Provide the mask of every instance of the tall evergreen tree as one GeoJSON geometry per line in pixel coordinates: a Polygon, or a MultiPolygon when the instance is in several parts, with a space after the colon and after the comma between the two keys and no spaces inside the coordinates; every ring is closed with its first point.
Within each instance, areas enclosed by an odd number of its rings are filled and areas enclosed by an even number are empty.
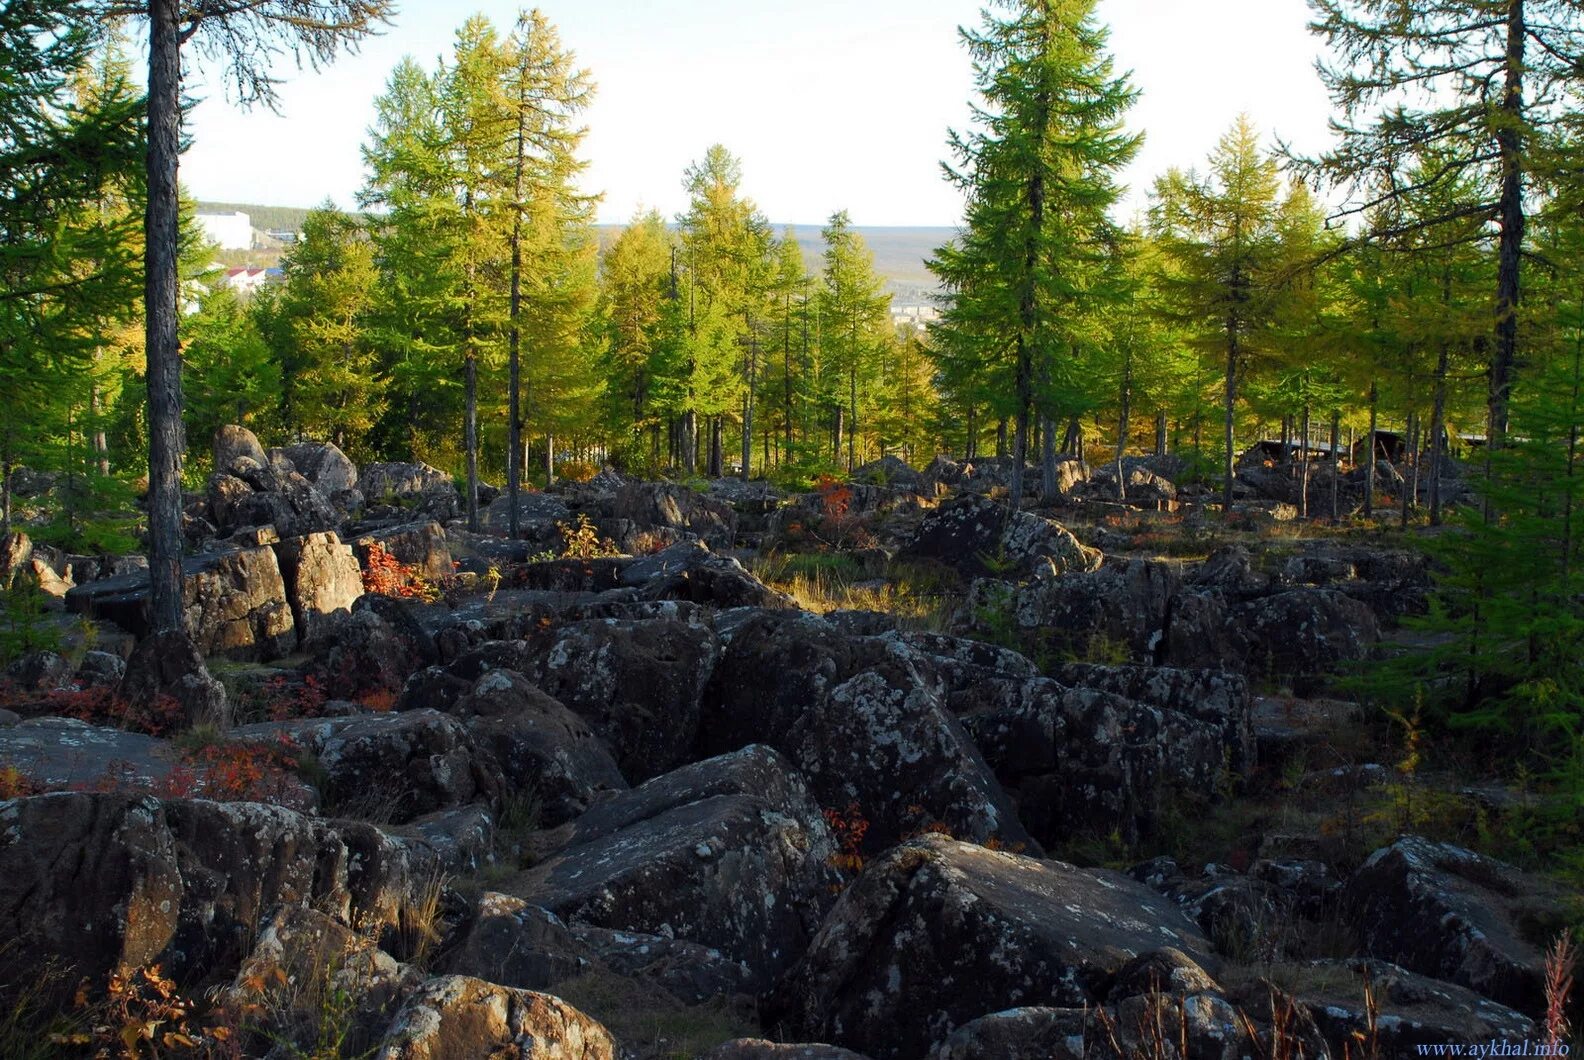
{"type": "Polygon", "coordinates": [[[378,280],[372,245],[359,222],[327,205],[310,212],[303,222],[302,237],[285,260],[285,284],[274,307],[275,324],[286,344],[281,353],[289,426],[310,437],[326,438],[357,453],[365,452],[364,440],[383,410],[385,384],[368,331],[368,315],[372,309],[378,280]]]}
{"type": "Polygon", "coordinates": [[[1407,218],[1410,226],[1426,227],[1477,216],[1496,226],[1495,320],[1490,367],[1489,403],[1492,444],[1499,445],[1508,428],[1510,394],[1518,364],[1519,315],[1529,193],[1537,157],[1574,98],[1584,65],[1584,5],[1577,0],[1445,0],[1431,4],[1405,4],[1397,0],[1309,0],[1316,16],[1311,29],[1324,38],[1336,58],[1319,69],[1341,115],[1332,124],[1340,139],[1337,148],[1308,163],[1309,168],[1356,193],[1343,212],[1367,215],[1400,196],[1439,189],[1445,210],[1435,216],[1407,218]],[[1406,170],[1426,151],[1436,152],[1439,164],[1410,178],[1406,170]]]}
{"type": "Polygon", "coordinates": [[[948,288],[948,335],[976,334],[990,356],[1011,358],[1015,428],[1010,501],[1015,508],[1021,501],[1037,381],[1051,377],[1053,361],[1074,345],[1065,323],[1074,304],[1104,298],[1102,276],[1116,241],[1107,212],[1119,195],[1113,176],[1135,155],[1141,139],[1124,131],[1123,118],[1136,96],[1124,76],[1117,76],[1106,50],[1107,32],[1095,19],[1095,0],[1002,0],[985,11],[981,29],[963,31],[983,104],[974,107],[976,130],[951,136],[954,163],[946,165],[947,178],[968,193],[966,225],[960,242],[940,250],[932,266],[948,288]]]}
{"type": "Polygon", "coordinates": [[[878,372],[882,346],[891,339],[890,299],[874,269],[874,258],[861,237],[854,232],[847,212],[837,211],[822,232],[825,248],[821,292],[821,316],[824,323],[823,359],[825,400],[832,413],[832,451],[838,459],[845,443],[847,470],[852,471],[857,466],[857,439],[860,427],[860,397],[870,395],[878,372]]]}
{"type": "Polygon", "coordinates": [[[222,63],[236,99],[243,104],[274,102],[276,56],[284,48],[313,66],[330,61],[342,47],[353,46],[389,14],[393,0],[247,0],[238,4],[219,0],[99,0],[98,9],[108,19],[146,18],[149,25],[147,119],[147,208],[145,222],[145,306],[149,437],[149,526],[151,583],[150,620],[156,633],[182,630],[181,517],[182,403],[178,327],[179,279],[178,264],[180,202],[177,175],[182,140],[181,49],[186,42],[222,63]]]}
{"type": "Polygon", "coordinates": [[[1281,280],[1276,227],[1279,183],[1276,160],[1260,149],[1257,132],[1245,114],[1222,139],[1210,157],[1210,177],[1202,181],[1176,171],[1156,182],[1152,220],[1156,238],[1176,267],[1169,275],[1168,295],[1175,305],[1178,319],[1192,328],[1203,350],[1219,349],[1223,362],[1223,508],[1230,514],[1236,452],[1235,425],[1240,383],[1252,358],[1268,354],[1275,293],[1281,280]]]}

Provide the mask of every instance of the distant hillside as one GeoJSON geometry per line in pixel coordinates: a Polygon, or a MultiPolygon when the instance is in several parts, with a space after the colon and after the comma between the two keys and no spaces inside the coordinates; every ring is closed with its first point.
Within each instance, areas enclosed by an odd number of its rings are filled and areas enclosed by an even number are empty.
{"type": "MultiPolygon", "coordinates": [[[[877,272],[887,279],[891,293],[899,302],[914,303],[923,301],[938,289],[938,284],[924,264],[938,247],[954,236],[956,230],[949,227],[874,227],[856,226],[854,230],[861,236],[874,254],[877,272]]],[[[823,251],[819,224],[794,226],[794,234],[803,253],[806,267],[816,273],[821,266],[823,251]]],[[[600,240],[602,247],[614,240],[624,225],[600,225],[600,240]]],[[[778,234],[787,226],[777,224],[773,227],[778,234]]]]}
{"type": "MultiPolygon", "coordinates": [[[[856,226],[855,230],[874,253],[877,272],[887,280],[890,292],[901,303],[918,303],[927,299],[939,286],[924,264],[936,249],[955,234],[955,229],[948,227],[902,227],[856,226]]],[[[298,231],[310,209],[299,207],[264,206],[255,204],[210,202],[197,203],[198,211],[206,213],[227,213],[239,211],[248,214],[254,229],[298,231]]],[[[792,226],[810,272],[819,271],[823,252],[819,224],[792,226]]],[[[614,241],[624,225],[599,225],[598,229],[601,248],[614,241]]],[[[786,226],[778,224],[773,227],[778,235],[786,226]]]]}
{"type": "Polygon", "coordinates": [[[201,201],[196,204],[199,213],[225,213],[240,212],[248,214],[253,228],[263,231],[300,231],[304,220],[309,212],[309,208],[270,206],[252,204],[209,202],[201,201]]]}

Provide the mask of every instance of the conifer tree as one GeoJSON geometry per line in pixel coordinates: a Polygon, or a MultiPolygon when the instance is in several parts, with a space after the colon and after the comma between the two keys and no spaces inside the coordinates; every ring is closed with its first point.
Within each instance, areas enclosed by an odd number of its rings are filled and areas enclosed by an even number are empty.
{"type": "Polygon", "coordinates": [[[301,238],[284,261],[286,279],[274,308],[275,324],[286,344],[280,351],[289,426],[308,437],[329,439],[342,448],[364,453],[363,441],[383,410],[385,385],[368,332],[367,318],[373,306],[378,278],[371,244],[360,223],[327,204],[306,215],[301,238]]]}
{"type": "MultiPolygon", "coordinates": [[[[1341,116],[1332,122],[1340,138],[1337,148],[1307,163],[1308,169],[1355,193],[1343,212],[1391,219],[1376,209],[1403,196],[1438,191],[1443,209],[1434,216],[1412,216],[1405,223],[1421,229],[1476,216],[1496,226],[1495,319],[1491,354],[1489,401],[1492,445],[1499,445],[1508,428],[1508,403],[1518,363],[1521,270],[1525,249],[1528,201],[1538,157],[1576,96],[1584,53],[1584,5],[1577,0],[1447,0],[1432,4],[1405,4],[1397,0],[1309,0],[1316,16],[1310,28],[1324,38],[1336,57],[1319,68],[1341,116]],[[1437,164],[1410,177],[1406,169],[1427,151],[1435,153],[1437,164]]],[[[1402,230],[1389,222],[1373,234],[1388,235],[1402,230]]]]}
{"type": "Polygon", "coordinates": [[[826,370],[824,396],[833,413],[832,449],[838,457],[845,443],[847,468],[850,473],[857,465],[857,439],[860,427],[860,395],[869,396],[877,379],[882,346],[892,338],[889,314],[890,299],[874,269],[874,259],[860,235],[854,232],[847,212],[837,211],[822,232],[825,248],[821,293],[821,315],[824,322],[823,366],[826,370]]]}
{"type": "Polygon", "coordinates": [[[954,163],[946,165],[947,178],[968,193],[967,223],[960,242],[940,250],[932,266],[948,288],[948,341],[965,339],[991,358],[1011,360],[1014,435],[1011,505],[1020,505],[1037,381],[1050,378],[1054,361],[1074,346],[1064,323],[1073,304],[1104,298],[1101,275],[1116,243],[1107,211],[1119,195],[1113,177],[1135,154],[1141,139],[1124,131],[1122,119],[1136,96],[1124,76],[1116,75],[1106,48],[1107,32],[1095,20],[1095,0],[1003,0],[985,11],[983,27],[962,33],[973,60],[976,86],[984,103],[973,108],[978,129],[950,138],[954,163]]]}
{"type": "Polygon", "coordinates": [[[1174,264],[1166,292],[1178,321],[1190,328],[1203,353],[1218,350],[1222,359],[1223,469],[1223,509],[1230,514],[1236,450],[1235,427],[1239,386],[1253,358],[1268,355],[1274,298],[1280,279],[1276,229],[1278,178],[1276,161],[1260,149],[1256,131],[1246,115],[1240,117],[1211,154],[1208,180],[1173,171],[1156,182],[1152,219],[1155,237],[1174,264]]]}
{"type": "Polygon", "coordinates": [[[97,9],[106,19],[145,18],[149,25],[147,117],[147,209],[145,221],[145,306],[149,439],[149,526],[151,585],[150,619],[156,633],[182,630],[181,520],[182,400],[178,339],[180,201],[177,174],[182,139],[181,54],[184,43],[221,63],[237,102],[274,104],[276,53],[287,49],[300,63],[323,64],[370,32],[393,9],[391,0],[98,0],[97,9]]]}

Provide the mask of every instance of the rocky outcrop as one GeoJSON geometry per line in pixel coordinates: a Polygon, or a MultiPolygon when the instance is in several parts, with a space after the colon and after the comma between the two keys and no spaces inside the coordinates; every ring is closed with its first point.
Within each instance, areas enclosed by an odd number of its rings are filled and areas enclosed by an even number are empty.
{"type": "Polygon", "coordinates": [[[360,563],[367,569],[369,555],[376,544],[389,555],[428,579],[437,580],[450,577],[454,573],[453,562],[445,532],[437,521],[426,520],[385,527],[357,537],[352,545],[360,563]]]}
{"type": "Polygon", "coordinates": [[[867,867],[828,915],[807,955],[783,978],[766,1013],[788,1033],[843,1045],[882,1059],[916,1057],[972,1019],[1032,1001],[1079,1009],[1103,1001],[1115,974],[1130,958],[1169,944],[1207,967],[1213,963],[1208,942],[1189,920],[1143,887],[1116,874],[998,852],[936,836],[925,836],[903,845],[867,867]]]}
{"type": "Polygon", "coordinates": [[[333,500],[338,494],[357,489],[360,480],[357,468],[338,446],[329,442],[303,442],[269,451],[270,463],[275,465],[280,457],[285,457],[292,469],[304,477],[325,496],[333,500]]]}
{"type": "Polygon", "coordinates": [[[733,547],[737,526],[737,514],[730,505],[694,491],[685,486],[669,483],[629,481],[618,488],[608,506],[610,518],[627,521],[635,531],[684,531],[701,539],[713,549],[727,549],[733,547]]]}
{"type": "Polygon", "coordinates": [[[152,705],[158,697],[169,696],[175,701],[182,721],[188,726],[209,725],[223,730],[229,726],[231,718],[225,687],[210,674],[193,639],[180,631],[168,631],[145,636],[135,647],[117,690],[118,697],[127,702],[152,705]]]}
{"type": "Polygon", "coordinates": [[[275,739],[285,735],[299,748],[312,754],[322,772],[322,794],[337,814],[399,823],[436,810],[496,798],[505,784],[493,757],[476,748],[467,730],[457,719],[431,709],[285,722],[267,722],[235,729],[237,738],[275,739]]]}
{"type": "Polygon", "coordinates": [[[1519,1013],[1458,986],[1416,974],[1388,962],[1376,960],[1319,960],[1299,963],[1274,964],[1263,968],[1262,982],[1240,992],[1248,1007],[1255,1007],[1273,984],[1302,1005],[1337,1057],[1345,1055],[1343,1047],[1356,1051],[1373,1036],[1378,1055],[1389,1057],[1421,1056],[1420,1047],[1449,1047],[1487,1046],[1493,1041],[1513,1043],[1541,1040],[1542,1035],[1533,1022],[1519,1013]],[[1377,1011],[1370,1013],[1364,997],[1367,983],[1377,1011]]]}
{"type": "Polygon", "coordinates": [[[430,980],[415,991],[393,1021],[387,1035],[374,1054],[375,1060],[463,1060],[510,1055],[528,1060],[618,1060],[617,1046],[608,1031],[595,1020],[559,999],[546,994],[500,986],[464,976],[444,976],[430,980]]]}
{"type": "MultiPolygon", "coordinates": [[[[183,610],[186,629],[203,655],[219,655],[238,660],[269,660],[291,652],[297,645],[295,621],[274,551],[268,547],[254,547],[191,557],[183,561],[183,610]]],[[[149,631],[148,603],[149,577],[145,570],[80,585],[66,595],[67,608],[95,619],[108,620],[140,637],[149,631]]]]}
{"type": "Polygon", "coordinates": [[[1564,894],[1552,884],[1457,846],[1409,836],[1372,854],[1345,886],[1342,903],[1361,934],[1365,952],[1415,972],[1462,985],[1490,999],[1530,1015],[1544,1013],[1544,948],[1566,922],[1564,894]]]}
{"type": "Polygon", "coordinates": [[[179,757],[168,741],[143,734],[92,725],[75,719],[43,717],[0,728],[0,761],[34,783],[50,789],[90,788],[115,775],[150,786],[165,779],[176,768],[179,757]]]}
{"type": "Polygon", "coordinates": [[[314,906],[346,924],[358,919],[387,923],[412,880],[431,870],[410,847],[403,847],[366,825],[327,822],[270,805],[60,792],[0,803],[0,935],[23,942],[8,958],[18,973],[56,960],[95,980],[114,968],[132,969],[159,962],[168,974],[184,982],[229,969],[250,944],[258,925],[278,905],[314,906]]]}
{"type": "Polygon", "coordinates": [[[929,657],[900,639],[848,636],[820,618],[800,612],[728,611],[717,625],[727,646],[715,673],[700,728],[700,749],[714,754],[761,742],[785,754],[805,777],[821,806],[845,811],[854,806],[868,822],[866,851],[873,853],[925,828],[938,827],[974,841],[1032,845],[1009,800],[947,704],[945,690],[929,657]]]}
{"type": "Polygon", "coordinates": [[[955,629],[982,636],[997,632],[1012,635],[1057,653],[1087,657],[1115,654],[1137,661],[1154,661],[1178,586],[1177,577],[1165,564],[1134,559],[1124,564],[1109,564],[1096,570],[1075,572],[1021,586],[986,577],[975,581],[953,620],[955,629]]]}
{"type": "Polygon", "coordinates": [[[225,425],[217,429],[212,441],[213,466],[219,471],[229,471],[240,458],[260,467],[268,466],[268,458],[256,435],[250,429],[237,425],[225,425]]]}
{"type": "Polygon", "coordinates": [[[733,1039],[716,1047],[704,1056],[704,1060],[868,1060],[863,1055],[842,1048],[823,1044],[797,1043],[793,1044],[772,1042],[764,1039],[733,1039]]]}
{"type": "Polygon", "coordinates": [[[684,600],[718,608],[751,607],[792,607],[794,603],[786,595],[768,587],[733,558],[715,555],[701,542],[684,540],[659,552],[624,565],[620,574],[620,585],[636,589],[642,598],[648,600],[684,600]]]}
{"type": "Polygon", "coordinates": [[[248,1013],[241,1045],[253,1055],[267,1055],[270,1051],[311,1054],[328,1035],[335,1035],[345,1049],[365,1053],[382,1037],[396,1011],[424,981],[424,975],[414,967],[398,962],[372,941],[316,909],[287,904],[276,910],[263,927],[232,983],[217,996],[220,1007],[233,1013],[248,1013]],[[335,1008],[336,1026],[325,1027],[327,1003],[335,1008]]]}
{"type": "Polygon", "coordinates": [[[689,761],[698,738],[703,693],[720,653],[719,641],[709,628],[677,620],[609,620],[573,622],[533,639],[532,677],[543,691],[584,718],[609,747],[624,776],[635,782],[661,774],[689,761]]]}
{"type": "Polygon", "coordinates": [[[359,478],[359,487],[370,507],[370,512],[411,513],[442,522],[457,517],[460,505],[458,490],[450,475],[423,463],[380,462],[363,466],[359,478]]]}
{"type": "Polygon", "coordinates": [[[997,575],[1002,577],[1039,578],[1100,569],[1101,554],[1082,545],[1072,534],[1058,524],[1028,512],[1014,512],[1005,506],[978,495],[965,495],[941,505],[922,520],[912,540],[903,549],[902,555],[941,561],[973,576],[997,575]]]}
{"type": "Polygon", "coordinates": [[[539,800],[542,823],[550,828],[580,815],[604,792],[626,790],[627,783],[607,748],[587,722],[518,673],[497,668],[477,679],[458,700],[442,708],[462,722],[478,747],[489,752],[499,764],[508,790],[531,792],[539,800]]]}
{"type": "Polygon", "coordinates": [[[659,779],[614,797],[570,827],[567,847],[525,873],[505,889],[563,918],[603,928],[668,935],[714,948],[749,968],[756,990],[766,986],[804,951],[817,926],[837,878],[832,863],[836,849],[823,819],[790,778],[766,779],[763,774],[787,771],[781,759],[761,759],[758,763],[703,762],[689,768],[692,779],[659,779]],[[765,790],[780,789],[781,799],[743,790],[741,779],[758,775],[765,790]],[[725,780],[714,790],[697,782],[718,773],[725,780]]]}
{"type": "Polygon", "coordinates": [[[363,594],[362,572],[352,549],[342,543],[335,532],[327,531],[281,542],[274,547],[299,638],[305,645],[320,639],[336,617],[350,614],[350,609],[363,594]]]}

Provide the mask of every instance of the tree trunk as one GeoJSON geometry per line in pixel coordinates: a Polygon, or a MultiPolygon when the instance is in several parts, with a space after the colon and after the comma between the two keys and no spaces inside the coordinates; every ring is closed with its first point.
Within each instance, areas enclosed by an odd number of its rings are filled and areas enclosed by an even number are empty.
{"type": "Polygon", "coordinates": [[[685,470],[690,474],[697,474],[697,413],[690,408],[683,415],[681,427],[681,437],[682,459],[685,470]]]}
{"type": "Polygon", "coordinates": [[[1401,499],[1400,525],[1404,530],[1408,526],[1411,509],[1417,500],[1418,477],[1417,468],[1417,413],[1411,411],[1408,416],[1405,432],[1405,457],[1408,467],[1401,499]]]}
{"type": "Polygon", "coordinates": [[[857,413],[857,400],[856,367],[852,366],[849,372],[850,391],[849,412],[847,426],[847,438],[848,458],[847,463],[849,474],[856,468],[856,459],[855,448],[857,413]]]}
{"type": "Polygon", "coordinates": [[[1376,473],[1376,459],[1378,412],[1378,386],[1372,379],[1369,391],[1369,426],[1366,439],[1366,467],[1364,509],[1363,513],[1366,519],[1373,517],[1376,473]]]}
{"type": "Polygon", "coordinates": [[[1490,380],[1490,435],[1487,446],[1498,449],[1505,439],[1509,418],[1508,406],[1515,368],[1520,294],[1520,270],[1526,220],[1523,200],[1522,141],[1521,128],[1524,116],[1523,67],[1526,36],[1525,0],[1508,0],[1503,92],[1499,108],[1502,113],[1495,132],[1499,159],[1498,220],[1499,224],[1495,343],[1490,380]]]}
{"type": "Polygon", "coordinates": [[[1056,462],[1053,423],[1049,417],[1042,416],[1040,420],[1040,436],[1039,440],[1041,457],[1042,496],[1049,502],[1055,500],[1057,495],[1056,462]]]}
{"type": "MultiPolygon", "coordinates": [[[[519,95],[517,109],[516,157],[514,161],[515,190],[511,239],[509,318],[508,440],[507,451],[508,537],[514,540],[518,538],[520,529],[518,503],[522,470],[519,458],[523,426],[521,412],[520,331],[522,255],[521,247],[527,137],[528,100],[519,95]]],[[[524,76],[518,83],[527,84],[524,76]]],[[[639,400],[635,395],[635,407],[639,400]]]]}
{"type": "Polygon", "coordinates": [[[477,359],[472,349],[470,337],[468,350],[465,360],[465,409],[464,442],[466,453],[466,510],[468,529],[476,533],[478,529],[478,400],[477,359]]]}
{"type": "Polygon", "coordinates": [[[1299,498],[1299,516],[1306,519],[1309,515],[1308,499],[1310,476],[1309,442],[1311,409],[1307,404],[1302,408],[1300,433],[1297,456],[1300,461],[1299,477],[1300,481],[1299,498]]]}
{"type": "Polygon", "coordinates": [[[971,403],[967,410],[966,421],[966,434],[964,452],[964,461],[970,461],[977,458],[977,430],[976,409],[971,403]]]}
{"type": "Polygon", "coordinates": [[[793,443],[793,426],[794,422],[793,401],[793,390],[790,369],[790,290],[786,295],[784,317],[783,340],[783,360],[784,378],[783,383],[785,448],[789,459],[793,443]]]}
{"type": "Polygon", "coordinates": [[[1442,342],[1438,353],[1433,400],[1431,430],[1431,444],[1432,450],[1429,491],[1429,521],[1431,526],[1441,526],[1442,512],[1441,479],[1444,471],[1445,451],[1445,411],[1448,367],[1449,363],[1449,343],[1442,342]]]}
{"type": "Polygon", "coordinates": [[[754,401],[757,371],[757,338],[754,333],[751,313],[747,318],[747,325],[749,333],[749,345],[746,378],[746,388],[743,400],[740,478],[745,482],[749,481],[751,474],[751,465],[753,453],[754,401]]]}
{"type": "Polygon", "coordinates": [[[1331,415],[1330,436],[1330,447],[1331,478],[1330,489],[1330,519],[1335,524],[1339,519],[1340,483],[1340,459],[1339,455],[1340,441],[1340,411],[1334,408],[1331,415]]]}
{"type": "Polygon", "coordinates": [[[710,430],[707,472],[708,476],[715,478],[721,477],[723,460],[722,453],[722,425],[720,415],[709,417],[709,426],[710,430]]]}
{"type": "Polygon", "coordinates": [[[1123,463],[1129,431],[1130,405],[1132,377],[1132,358],[1130,353],[1125,359],[1119,399],[1119,412],[1118,435],[1114,459],[1117,482],[1117,493],[1119,501],[1126,501],[1126,487],[1123,463]]]}
{"type": "Polygon", "coordinates": [[[547,432],[545,443],[545,455],[544,468],[546,489],[550,488],[555,483],[555,438],[553,434],[547,432]]]}
{"type": "Polygon", "coordinates": [[[103,428],[103,415],[102,404],[98,387],[94,385],[90,391],[90,409],[93,423],[92,438],[92,448],[95,455],[98,474],[102,477],[109,477],[110,469],[106,431],[103,428]]]}
{"type": "Polygon", "coordinates": [[[1154,455],[1160,457],[1167,455],[1168,447],[1167,417],[1165,410],[1158,410],[1155,417],[1154,430],[1155,434],[1154,455]]]}
{"type": "Polygon", "coordinates": [[[183,631],[183,602],[181,512],[182,412],[181,361],[178,340],[178,161],[181,144],[180,0],[149,0],[150,28],[148,94],[147,202],[145,217],[145,297],[149,451],[148,515],[150,550],[150,624],[152,633],[183,631]]]}
{"type": "Polygon", "coordinates": [[[1238,340],[1236,326],[1229,323],[1229,335],[1224,386],[1224,451],[1223,514],[1230,518],[1233,504],[1233,487],[1235,471],[1235,426],[1234,421],[1237,386],[1236,375],[1238,364],[1238,340]]]}

